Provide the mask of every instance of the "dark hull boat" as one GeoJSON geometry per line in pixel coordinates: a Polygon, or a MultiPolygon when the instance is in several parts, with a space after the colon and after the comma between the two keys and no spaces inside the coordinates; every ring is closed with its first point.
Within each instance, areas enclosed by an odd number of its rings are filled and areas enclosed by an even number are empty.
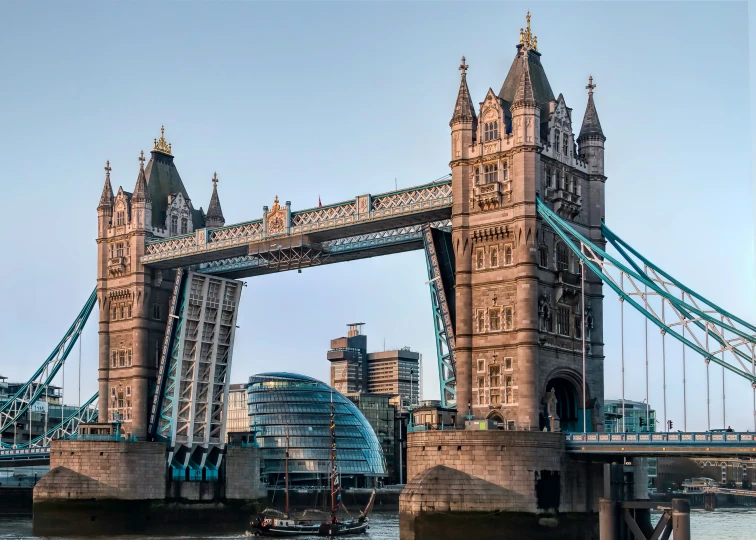
{"type": "Polygon", "coordinates": [[[254,524],[255,534],[263,536],[283,537],[302,536],[311,536],[318,535],[321,525],[320,523],[314,523],[298,522],[292,519],[280,518],[265,518],[257,520],[254,524]]]}
{"type": "Polygon", "coordinates": [[[366,533],[368,528],[368,518],[358,520],[354,520],[332,523],[325,523],[321,524],[318,531],[318,535],[329,537],[354,535],[366,533]]]}

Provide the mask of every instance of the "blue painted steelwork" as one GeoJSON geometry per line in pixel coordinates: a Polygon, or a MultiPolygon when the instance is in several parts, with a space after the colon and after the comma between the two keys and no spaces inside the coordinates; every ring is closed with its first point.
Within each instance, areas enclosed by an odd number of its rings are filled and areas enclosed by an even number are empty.
{"type": "Polygon", "coordinates": [[[641,454],[645,453],[652,454],[721,455],[730,452],[738,454],[756,454],[756,434],[749,432],[744,433],[734,432],[672,432],[668,433],[581,433],[565,434],[565,449],[572,453],[584,453],[641,454]]]}
{"type": "MultiPolygon", "coordinates": [[[[701,342],[695,342],[683,336],[650,309],[645,296],[652,294],[658,296],[680,314],[682,322],[674,322],[678,326],[685,324],[692,338],[693,331],[688,325],[704,329],[706,334],[716,336],[715,341],[734,353],[738,359],[747,359],[753,366],[754,358],[753,353],[756,342],[756,337],[732,324],[733,316],[717,310],[704,310],[671,294],[638,268],[637,264],[625,265],[604,251],[582,235],[547,207],[539,198],[537,204],[538,213],[553,229],[576,256],[623,300],[635,308],[664,333],[672,336],[707,359],[748,380],[752,385],[756,385],[756,369],[749,373],[744,364],[740,362],[741,367],[730,364],[702,346],[701,342]],[[613,267],[642,287],[647,286],[650,292],[646,293],[637,292],[628,294],[608,272],[608,267],[613,267]],[[729,332],[737,336],[732,340],[725,340],[723,332],[729,332]],[[738,346],[744,346],[751,354],[736,351],[738,346]],[[640,296],[644,305],[635,300],[634,296],[640,296]],[[704,320],[705,327],[699,323],[704,320]]],[[[614,244],[623,247],[630,247],[623,243],[612,233],[614,244]]],[[[690,296],[702,298],[691,290],[690,296]]],[[[750,330],[751,325],[743,323],[750,330]]]]}
{"type": "Polygon", "coordinates": [[[454,284],[454,269],[453,252],[447,244],[444,231],[437,231],[435,235],[431,226],[427,224],[423,226],[423,234],[433,313],[435,337],[439,371],[439,375],[441,402],[442,407],[452,407],[456,405],[456,377],[454,317],[447,294],[453,294],[454,284]]]}
{"type": "Polygon", "coordinates": [[[159,412],[163,402],[165,383],[167,379],[166,374],[166,367],[171,350],[171,345],[177,333],[174,329],[180,328],[180,323],[175,323],[179,318],[179,314],[183,305],[183,284],[184,270],[180,268],[176,270],[176,276],[169,309],[163,345],[156,383],[156,387],[151,410],[148,429],[148,437],[154,441],[158,427],[158,422],[159,412]]]}
{"type": "Polygon", "coordinates": [[[56,347],[34,374],[18,391],[15,395],[0,407],[0,434],[15,425],[16,421],[21,418],[30,406],[37,402],[40,396],[47,393],[48,387],[52,382],[64,363],[79,337],[97,301],[96,288],[91,294],[84,306],[69,329],[56,347]]]}
{"type": "Polygon", "coordinates": [[[182,273],[177,275],[171,305],[171,313],[169,317],[171,326],[170,337],[166,328],[166,339],[168,343],[164,343],[163,354],[170,354],[169,359],[162,362],[161,371],[167,368],[163,373],[164,380],[160,382],[160,392],[156,387],[156,395],[159,400],[157,410],[160,411],[153,436],[164,441],[170,441],[172,437],[174,410],[174,388],[180,382],[177,378],[180,361],[184,321],[183,316],[187,285],[182,270],[178,271],[182,273]]]}

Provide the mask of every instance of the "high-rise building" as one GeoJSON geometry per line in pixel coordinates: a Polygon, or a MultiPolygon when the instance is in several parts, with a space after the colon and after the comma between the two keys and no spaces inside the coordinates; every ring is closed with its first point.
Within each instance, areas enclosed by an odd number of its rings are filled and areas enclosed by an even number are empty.
{"type": "Polygon", "coordinates": [[[247,384],[230,384],[229,391],[227,415],[226,427],[227,441],[231,441],[231,433],[245,433],[250,431],[247,389],[247,384]]]}
{"type": "Polygon", "coordinates": [[[647,411],[647,403],[627,400],[624,401],[624,423],[623,420],[623,404],[622,400],[606,400],[604,406],[604,432],[616,433],[627,432],[631,433],[644,432],[656,432],[656,413],[655,409],[649,407],[647,411]]]}
{"type": "Polygon", "coordinates": [[[396,403],[400,409],[407,409],[411,401],[416,404],[419,400],[419,388],[421,355],[406,347],[402,349],[367,353],[367,336],[361,333],[361,328],[364,323],[349,323],[347,336],[331,340],[331,348],[326,355],[331,364],[331,386],[342,393],[349,394],[357,392],[397,396],[396,403]]]}

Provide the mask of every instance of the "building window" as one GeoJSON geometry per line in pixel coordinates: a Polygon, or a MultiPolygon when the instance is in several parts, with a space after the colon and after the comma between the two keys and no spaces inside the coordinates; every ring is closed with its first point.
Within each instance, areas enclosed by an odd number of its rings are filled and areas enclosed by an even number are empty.
{"type": "Polygon", "coordinates": [[[496,162],[492,164],[484,165],[485,183],[488,184],[493,183],[497,181],[498,166],[496,162]]]}
{"type": "Polygon", "coordinates": [[[493,245],[490,249],[490,263],[491,267],[497,267],[498,265],[498,247],[494,246],[493,245]]]}
{"type": "Polygon", "coordinates": [[[500,308],[490,308],[489,311],[489,327],[491,331],[500,331],[500,308]]]}
{"type": "Polygon", "coordinates": [[[477,315],[477,329],[479,333],[481,333],[485,332],[485,317],[484,310],[480,309],[482,310],[478,310],[477,315]]]}
{"type": "Polygon", "coordinates": [[[560,271],[567,271],[569,267],[569,260],[568,256],[567,249],[564,244],[560,242],[557,246],[557,269],[560,271]]]}
{"type": "Polygon", "coordinates": [[[548,249],[546,246],[542,245],[539,249],[539,264],[541,267],[548,268],[548,249]]]}
{"type": "Polygon", "coordinates": [[[512,366],[512,358],[510,357],[506,357],[508,358],[504,358],[504,370],[507,371],[512,371],[513,367],[512,366]]]}
{"type": "Polygon", "coordinates": [[[474,177],[475,185],[479,185],[480,183],[480,168],[476,166],[474,169],[474,177]]]}
{"type": "Polygon", "coordinates": [[[492,365],[493,366],[489,366],[489,386],[494,387],[500,387],[500,367],[492,365]]]}
{"type": "Polygon", "coordinates": [[[116,257],[123,257],[124,255],[124,244],[122,243],[117,243],[116,246],[115,253],[116,257]]]}
{"type": "Polygon", "coordinates": [[[490,392],[490,403],[493,405],[501,403],[500,398],[500,390],[496,390],[492,389],[490,392]]]}
{"type": "Polygon", "coordinates": [[[582,339],[582,323],[580,315],[576,314],[574,319],[575,331],[575,337],[579,339],[582,339]]]}
{"type": "Polygon", "coordinates": [[[551,187],[550,178],[550,171],[548,167],[544,167],[544,186],[547,187],[551,187]]]}
{"type": "Polygon", "coordinates": [[[494,140],[498,138],[498,120],[493,122],[485,123],[484,126],[484,141],[494,140]]]}
{"type": "Polygon", "coordinates": [[[182,217],[181,220],[181,234],[187,234],[188,230],[188,221],[186,217],[182,217]]]}
{"type": "Polygon", "coordinates": [[[509,265],[513,264],[512,247],[511,245],[506,245],[504,249],[504,263],[505,265],[509,265]]]}
{"type": "Polygon", "coordinates": [[[176,235],[178,230],[178,217],[174,215],[172,215],[170,221],[170,234],[172,235],[176,235]]]}
{"type": "Polygon", "coordinates": [[[161,318],[161,312],[160,305],[156,303],[152,305],[152,315],[153,319],[158,320],[162,319],[161,318]]]}
{"type": "Polygon", "coordinates": [[[563,306],[559,306],[557,313],[557,333],[561,335],[568,336],[570,335],[570,311],[569,307],[563,306]]]}
{"type": "Polygon", "coordinates": [[[476,251],[476,267],[479,271],[480,270],[484,268],[484,250],[481,248],[476,251]]]}
{"type": "Polygon", "coordinates": [[[558,154],[559,153],[560,139],[560,132],[557,130],[555,130],[554,135],[554,140],[555,150],[558,154]]]}
{"type": "Polygon", "coordinates": [[[563,143],[563,152],[562,152],[565,157],[567,157],[568,153],[568,148],[569,138],[567,133],[565,133],[562,139],[563,143]]]}
{"type": "Polygon", "coordinates": [[[132,349],[127,349],[126,352],[126,358],[127,366],[131,366],[132,364],[132,349]]]}
{"type": "Polygon", "coordinates": [[[125,215],[124,211],[118,211],[116,214],[116,225],[119,226],[123,226],[125,223],[125,215]]]}
{"type": "Polygon", "coordinates": [[[485,371],[485,363],[484,359],[478,359],[477,362],[477,370],[480,374],[481,373],[485,371]]]}
{"type": "Polygon", "coordinates": [[[482,392],[485,385],[485,378],[483,377],[477,377],[477,386],[481,391],[482,392]]]}
{"type": "Polygon", "coordinates": [[[485,403],[485,393],[483,389],[482,388],[478,390],[478,396],[477,401],[478,405],[484,405],[485,403]]]}
{"type": "Polygon", "coordinates": [[[504,376],[505,390],[505,403],[513,403],[513,380],[512,376],[504,376]]]}
{"type": "Polygon", "coordinates": [[[502,174],[503,180],[504,182],[508,181],[508,167],[506,161],[504,161],[502,167],[502,174]]]}
{"type": "Polygon", "coordinates": [[[504,308],[504,322],[505,330],[513,330],[513,307],[509,306],[504,308]]]}
{"type": "Polygon", "coordinates": [[[131,395],[131,390],[130,386],[126,386],[126,394],[124,395],[129,396],[131,395]]]}
{"type": "MultiPolygon", "coordinates": [[[[111,365],[113,368],[117,367],[118,359],[118,353],[116,350],[112,350],[114,351],[111,351],[111,365]]],[[[114,388],[113,391],[115,391],[114,388]]]]}

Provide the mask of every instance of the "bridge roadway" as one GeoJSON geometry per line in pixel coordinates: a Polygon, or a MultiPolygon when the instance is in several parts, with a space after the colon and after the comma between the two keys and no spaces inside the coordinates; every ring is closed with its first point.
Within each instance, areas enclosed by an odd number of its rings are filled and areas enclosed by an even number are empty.
{"type": "Polygon", "coordinates": [[[365,194],[336,204],[292,212],[289,203],[282,207],[263,208],[264,218],[213,229],[200,229],[190,234],[149,241],[140,262],[148,266],[159,268],[194,267],[199,272],[216,274],[231,278],[238,278],[424,248],[422,228],[426,223],[439,228],[450,228],[452,201],[451,179],[445,179],[431,183],[376,195],[365,194]],[[274,229],[271,216],[281,215],[283,223],[277,222],[274,229]]]}
{"type": "Polygon", "coordinates": [[[619,456],[660,457],[668,456],[681,457],[723,456],[756,456],[756,434],[749,432],[742,433],[736,432],[662,432],[660,433],[579,433],[566,434],[566,449],[569,453],[595,456],[602,455],[608,458],[619,456]]]}

